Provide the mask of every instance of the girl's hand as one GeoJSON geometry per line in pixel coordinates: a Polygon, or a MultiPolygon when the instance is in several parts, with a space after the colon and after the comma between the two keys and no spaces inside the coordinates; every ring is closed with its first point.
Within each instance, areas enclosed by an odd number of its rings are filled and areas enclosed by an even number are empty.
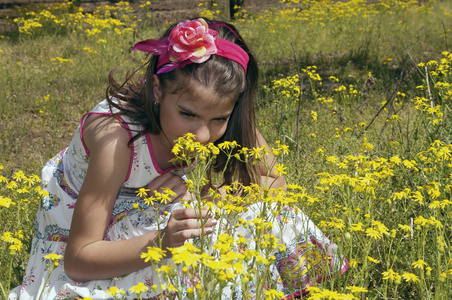
{"type": "Polygon", "coordinates": [[[186,209],[179,209],[172,212],[167,225],[162,231],[163,235],[162,244],[162,249],[165,250],[169,247],[178,247],[183,245],[185,241],[191,238],[202,236],[202,227],[201,222],[206,222],[204,225],[204,236],[213,233],[213,227],[217,224],[217,220],[208,216],[207,210],[201,210],[201,216],[199,216],[199,212],[192,208],[188,208],[186,209]]]}
{"type": "Polygon", "coordinates": [[[153,181],[149,184],[148,189],[151,189],[147,196],[149,197],[154,196],[153,191],[162,192],[163,188],[168,188],[172,190],[175,194],[171,199],[171,203],[181,198],[184,198],[184,196],[188,196],[188,189],[184,181],[181,177],[170,172],[168,172],[158,177],[153,181]]]}

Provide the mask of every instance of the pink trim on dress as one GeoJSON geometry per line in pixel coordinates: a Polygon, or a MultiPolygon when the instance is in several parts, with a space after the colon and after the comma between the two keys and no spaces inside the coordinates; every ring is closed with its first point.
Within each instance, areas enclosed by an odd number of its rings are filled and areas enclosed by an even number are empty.
{"type": "Polygon", "coordinates": [[[90,157],[90,153],[89,150],[86,145],[83,138],[83,128],[84,122],[87,116],[93,113],[89,112],[85,114],[81,118],[79,126],[80,128],[80,138],[83,146],[85,150],[86,155],[89,157],[90,157]]]}
{"type": "Polygon", "coordinates": [[[161,175],[166,173],[172,170],[177,169],[181,169],[178,167],[172,167],[168,169],[165,171],[161,170],[159,166],[153,149],[152,144],[150,137],[150,134],[146,134],[145,136],[149,151],[154,167],[159,174],[161,175]]]}
{"type": "MultiPolygon", "coordinates": [[[[82,116],[80,123],[80,138],[86,154],[90,158],[90,154],[89,150],[86,145],[83,138],[83,128],[84,122],[87,116],[92,114],[103,115],[107,115],[111,116],[112,114],[113,113],[103,112],[88,112],[82,116]]],[[[130,159],[128,172],[126,177],[124,181],[125,182],[129,179],[131,172],[132,169],[134,156],[135,156],[134,148],[132,145],[131,152],[131,157],[130,159]]],[[[128,134],[130,139],[133,137],[131,131],[130,127],[128,125],[120,116],[115,116],[118,118],[122,121],[122,123],[127,131],[128,134]]]]}

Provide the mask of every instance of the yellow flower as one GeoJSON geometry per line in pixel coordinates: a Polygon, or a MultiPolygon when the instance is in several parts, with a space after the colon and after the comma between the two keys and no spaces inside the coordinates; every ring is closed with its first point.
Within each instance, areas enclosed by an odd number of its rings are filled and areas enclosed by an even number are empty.
{"type": "MultiPolygon", "coordinates": [[[[183,246],[176,248],[170,249],[172,253],[172,258],[174,262],[174,263],[179,264],[183,263],[185,266],[189,266],[194,267],[198,264],[199,258],[199,254],[194,253],[188,249],[184,246],[183,246]]],[[[191,246],[190,242],[185,244],[190,244],[191,246]]]]}
{"type": "Polygon", "coordinates": [[[161,266],[158,270],[157,268],[158,271],[163,273],[166,274],[170,274],[174,272],[174,266],[172,265],[165,265],[161,266]]]}
{"type": "Polygon", "coordinates": [[[151,261],[152,263],[156,263],[160,261],[162,261],[161,260],[165,254],[165,251],[158,247],[147,247],[148,251],[146,252],[141,253],[140,257],[145,260],[145,262],[151,261]]]}
{"type": "Polygon", "coordinates": [[[282,299],[284,298],[284,294],[283,292],[279,292],[276,290],[272,289],[270,290],[266,290],[265,293],[265,300],[282,299]]]}
{"type": "Polygon", "coordinates": [[[24,173],[24,172],[20,170],[18,171],[11,177],[15,180],[21,182],[22,180],[26,180],[27,178],[24,173]]]}
{"type": "Polygon", "coordinates": [[[395,272],[391,269],[390,269],[386,272],[384,272],[382,273],[384,281],[385,280],[391,280],[391,281],[396,279],[397,277],[398,276],[399,276],[397,272],[395,272]]]}
{"type": "Polygon", "coordinates": [[[398,165],[402,163],[402,161],[398,155],[394,156],[390,158],[390,162],[394,163],[394,164],[398,165]]]}
{"type": "Polygon", "coordinates": [[[349,290],[353,293],[359,293],[368,292],[368,290],[362,287],[354,286],[348,286],[345,288],[349,290]]]}
{"type": "Polygon", "coordinates": [[[48,254],[43,257],[46,259],[50,259],[51,261],[55,261],[59,260],[64,256],[60,255],[51,253],[52,254],[48,254]]]}
{"type": "Polygon", "coordinates": [[[138,284],[130,288],[129,291],[130,291],[136,294],[136,295],[140,295],[141,293],[145,292],[150,288],[146,286],[141,282],[138,283],[138,284]]]}
{"type": "Polygon", "coordinates": [[[60,259],[64,256],[56,254],[55,254],[49,254],[44,256],[45,259],[50,259],[52,263],[55,266],[53,267],[57,267],[59,264],[60,259]]]}
{"type": "Polygon", "coordinates": [[[20,239],[23,239],[24,238],[23,231],[24,230],[19,230],[17,233],[16,231],[14,235],[20,239]]]}
{"type": "Polygon", "coordinates": [[[256,160],[260,160],[262,157],[262,152],[263,148],[258,148],[254,147],[253,149],[249,150],[250,151],[250,155],[255,157],[256,160]]]}
{"type": "Polygon", "coordinates": [[[398,223],[398,227],[402,230],[408,233],[413,232],[413,231],[410,227],[409,225],[399,224],[398,223]]]}
{"type": "Polygon", "coordinates": [[[10,181],[6,186],[7,189],[13,190],[18,188],[18,186],[16,182],[14,181],[10,181]]]}
{"type": "Polygon", "coordinates": [[[405,281],[409,283],[410,282],[416,283],[420,282],[420,279],[415,274],[407,272],[406,271],[403,275],[402,273],[402,278],[406,280],[405,281]]]}
{"type": "Polygon", "coordinates": [[[289,146],[285,145],[281,145],[280,148],[281,146],[281,150],[285,156],[286,155],[289,153],[289,146]]]}
{"type": "Polygon", "coordinates": [[[287,168],[280,164],[276,164],[278,165],[275,165],[275,172],[277,176],[281,176],[285,174],[287,174],[287,172],[285,171],[287,168]]]}
{"type": "Polygon", "coordinates": [[[266,265],[269,265],[270,264],[269,260],[268,260],[264,257],[260,255],[256,255],[255,258],[256,256],[256,260],[258,264],[263,263],[266,265]]]}
{"type": "Polygon", "coordinates": [[[419,260],[413,263],[412,264],[413,267],[416,268],[423,270],[421,269],[425,268],[423,267],[428,265],[423,261],[423,260],[419,259],[419,260]]]}
{"type": "Polygon", "coordinates": [[[366,229],[366,235],[376,240],[381,239],[383,235],[382,234],[380,231],[376,230],[373,228],[370,228],[366,229]]]}
{"type": "Polygon", "coordinates": [[[112,287],[111,287],[107,290],[106,291],[107,294],[114,297],[119,294],[120,296],[124,295],[125,291],[114,286],[112,287]]]}
{"type": "Polygon", "coordinates": [[[169,292],[171,293],[172,292],[178,292],[177,288],[172,284],[168,284],[170,285],[167,285],[165,289],[169,292]]]}
{"type": "Polygon", "coordinates": [[[21,250],[23,245],[21,241],[19,240],[17,240],[13,243],[15,244],[10,245],[8,249],[10,250],[19,251],[21,250]]]}
{"type": "Polygon", "coordinates": [[[380,263],[380,261],[369,256],[367,256],[367,260],[368,260],[376,264],[380,263]]]}
{"type": "Polygon", "coordinates": [[[10,200],[12,199],[6,197],[0,196],[0,207],[2,206],[8,208],[9,208],[11,204],[14,205],[16,204],[10,200]]]}
{"type": "Polygon", "coordinates": [[[333,164],[337,163],[338,159],[336,156],[328,156],[326,159],[327,162],[333,164]]]}
{"type": "Polygon", "coordinates": [[[360,222],[356,224],[352,224],[350,227],[350,230],[353,231],[364,231],[363,226],[364,225],[360,222]]]}
{"type": "Polygon", "coordinates": [[[317,121],[317,112],[315,111],[311,111],[310,113],[313,120],[316,121],[317,121]]]}
{"type": "Polygon", "coordinates": [[[141,187],[137,193],[137,196],[141,198],[145,198],[147,196],[147,192],[151,191],[149,190],[151,189],[142,188],[141,187]]]}

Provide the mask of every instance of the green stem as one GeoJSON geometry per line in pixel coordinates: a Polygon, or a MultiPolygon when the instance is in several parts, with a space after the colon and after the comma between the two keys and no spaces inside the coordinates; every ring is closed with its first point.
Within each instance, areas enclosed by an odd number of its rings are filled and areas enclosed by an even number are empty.
{"type": "Polygon", "coordinates": [[[5,290],[1,282],[0,283],[0,287],[2,294],[3,299],[7,299],[7,295],[5,290]]]}
{"type": "Polygon", "coordinates": [[[419,284],[420,290],[420,297],[421,295],[420,299],[424,299],[423,286],[424,288],[424,273],[422,269],[420,271],[420,280],[419,284]]]}
{"type": "Polygon", "coordinates": [[[51,270],[48,275],[42,289],[38,299],[39,300],[41,299],[43,292],[46,287],[47,283],[49,280],[52,273],[54,269],[54,265],[52,263],[51,270]]]}
{"type": "Polygon", "coordinates": [[[363,259],[363,266],[361,272],[360,286],[364,286],[364,282],[367,277],[367,272],[368,274],[367,267],[367,256],[369,255],[370,247],[370,243],[367,243],[365,250],[365,253],[363,259]]]}
{"type": "MultiPolygon", "coordinates": [[[[12,268],[13,262],[13,258],[12,256],[9,263],[8,278],[6,288],[9,290],[10,289],[11,281],[12,268]]],[[[7,297],[4,298],[7,299],[7,297]]],[[[2,289],[3,291],[3,286],[2,289]]]]}

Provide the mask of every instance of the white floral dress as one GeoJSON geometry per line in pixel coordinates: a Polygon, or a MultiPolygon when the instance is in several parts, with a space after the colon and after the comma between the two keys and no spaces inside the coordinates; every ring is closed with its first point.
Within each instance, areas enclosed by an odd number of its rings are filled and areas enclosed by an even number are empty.
{"type": "MultiPolygon", "coordinates": [[[[108,102],[104,100],[83,117],[69,146],[47,162],[42,171],[42,189],[50,193],[41,200],[35,220],[35,229],[30,256],[22,284],[10,292],[9,300],[24,299],[71,299],[87,297],[94,299],[114,299],[105,291],[114,286],[125,291],[125,298],[133,299],[137,296],[128,289],[140,282],[149,287],[155,284],[159,285],[158,275],[151,266],[127,275],[106,280],[97,280],[86,282],[77,282],[70,279],[64,271],[64,259],[60,260],[59,264],[50,274],[49,261],[43,257],[49,254],[64,255],[74,207],[88,167],[89,152],[84,143],[81,129],[87,116],[91,114],[111,114],[108,102]]],[[[146,186],[156,178],[164,173],[157,165],[149,134],[136,139],[133,146],[128,175],[118,194],[104,239],[110,241],[130,239],[157,230],[157,220],[151,216],[159,216],[161,226],[165,226],[172,211],[181,208],[179,203],[163,205],[158,214],[136,196],[136,190],[146,186]],[[141,210],[133,208],[135,203],[139,203],[141,210]]],[[[273,232],[286,246],[286,251],[275,254],[276,259],[271,268],[274,278],[278,283],[278,290],[283,291],[289,299],[291,294],[285,281],[280,279],[288,267],[297,268],[298,264],[295,260],[305,248],[299,246],[307,243],[316,244],[326,251],[329,241],[303,213],[291,213],[291,218],[297,220],[297,226],[285,230],[283,235],[275,225],[273,232]]],[[[331,273],[346,271],[346,261],[340,257],[335,257],[331,273]]],[[[156,294],[150,287],[148,292],[141,295],[145,298],[159,298],[160,293],[167,294],[164,299],[173,299],[172,295],[158,289],[156,294]]],[[[241,294],[232,286],[223,292],[224,299],[231,299],[231,295],[241,294]]],[[[123,116],[124,124],[131,138],[138,128],[126,123],[130,120],[123,116]]],[[[255,219],[251,209],[242,215],[242,220],[255,219]]],[[[305,294],[305,285],[296,291],[295,295],[305,294]]],[[[172,169],[165,172],[182,173],[182,170],[172,169]]],[[[171,260],[167,259],[161,263],[170,264],[171,260]]],[[[245,236],[249,235],[244,229],[241,233],[245,236]]],[[[309,278],[305,278],[307,285],[309,285],[309,278]]],[[[250,294],[253,288],[250,284],[250,294]]]]}

